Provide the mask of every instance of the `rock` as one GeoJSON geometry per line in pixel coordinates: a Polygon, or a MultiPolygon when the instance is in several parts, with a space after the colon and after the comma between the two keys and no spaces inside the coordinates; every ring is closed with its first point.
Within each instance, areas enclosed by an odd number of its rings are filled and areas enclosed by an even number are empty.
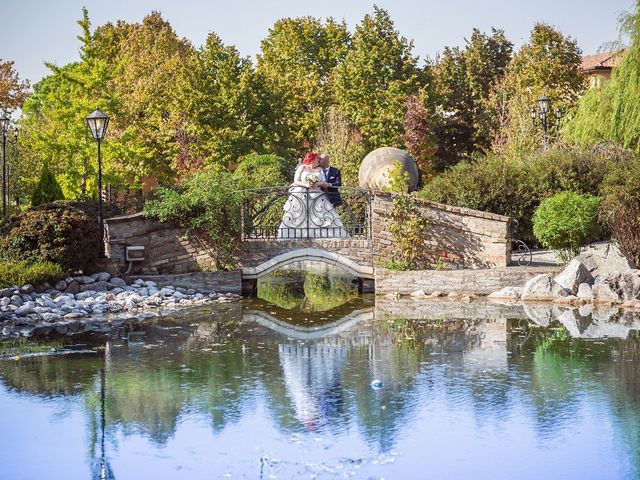
{"type": "Polygon", "coordinates": [[[576,294],[580,284],[585,283],[592,285],[594,282],[594,278],[585,265],[575,258],[570,261],[566,268],[554,278],[555,283],[568,290],[574,295],[576,294]]]}
{"type": "Polygon", "coordinates": [[[115,287],[125,289],[127,288],[127,284],[123,279],[116,277],[114,277],[109,280],[109,283],[115,287]]]}
{"type": "Polygon", "coordinates": [[[523,288],[519,287],[505,287],[500,290],[492,293],[486,298],[493,299],[518,299],[521,297],[523,288]]]}
{"type": "MultiPolygon", "coordinates": [[[[35,287],[31,287],[33,288],[33,293],[35,293],[40,294],[52,289],[53,287],[47,282],[42,283],[44,284],[36,285],[35,287]]],[[[25,293],[32,293],[30,292],[22,292],[25,293]]]]}
{"type": "Polygon", "coordinates": [[[68,284],[67,288],[64,291],[64,293],[69,294],[76,294],[80,292],[81,288],[79,282],[78,282],[74,280],[68,284]]]}
{"type": "Polygon", "coordinates": [[[20,307],[24,302],[21,296],[17,295],[13,295],[9,300],[11,301],[9,303],[16,306],[16,307],[20,307]]]}
{"type": "Polygon", "coordinates": [[[417,187],[420,179],[419,172],[417,165],[413,158],[406,151],[393,147],[381,147],[367,154],[361,163],[359,171],[359,184],[361,188],[377,190],[382,190],[389,185],[390,177],[390,171],[394,168],[396,163],[400,163],[403,171],[409,175],[409,189],[414,191],[417,187]]]}
{"type": "Polygon", "coordinates": [[[563,287],[554,282],[554,281],[549,274],[541,274],[534,277],[527,282],[523,288],[521,298],[524,301],[551,301],[561,294],[563,287]]]}
{"type": "Polygon", "coordinates": [[[616,273],[607,274],[598,276],[592,289],[593,293],[593,298],[595,303],[621,303],[628,300],[637,300],[640,296],[640,277],[635,272],[623,273],[616,272],[616,273]]]}
{"type": "Polygon", "coordinates": [[[145,286],[149,288],[156,288],[157,286],[156,282],[148,280],[150,281],[144,281],[145,286]]]}
{"type": "MultiPolygon", "coordinates": [[[[440,298],[445,296],[443,292],[437,291],[435,291],[431,293],[430,297],[433,298],[440,298]]],[[[217,297],[213,294],[211,294],[210,297],[215,298],[217,297]]]]}
{"type": "Polygon", "coordinates": [[[81,291],[86,291],[105,292],[110,290],[114,288],[112,284],[106,281],[96,281],[96,282],[88,285],[84,285],[81,287],[81,291]]]}
{"type": "Polygon", "coordinates": [[[109,282],[111,278],[111,274],[107,272],[98,272],[100,273],[95,273],[89,276],[94,279],[95,282],[109,282]]]}
{"type": "Polygon", "coordinates": [[[164,287],[159,291],[159,295],[163,297],[172,296],[174,293],[174,289],[170,287],[164,287]]]}
{"type": "Polygon", "coordinates": [[[26,294],[30,294],[34,292],[34,288],[33,285],[29,284],[26,284],[19,288],[20,293],[26,294]]]}
{"type": "Polygon", "coordinates": [[[145,282],[141,279],[136,279],[133,283],[133,285],[140,287],[144,286],[145,284],[145,282]]]}
{"type": "Polygon", "coordinates": [[[0,298],[9,297],[10,297],[13,295],[16,288],[14,287],[10,287],[6,288],[0,289],[0,298]]]}
{"type": "Polygon", "coordinates": [[[618,247],[614,244],[605,242],[603,243],[596,243],[584,248],[582,252],[576,259],[583,263],[592,274],[594,276],[616,273],[625,273],[636,268],[635,264],[622,255],[618,247]]]}
{"type": "Polygon", "coordinates": [[[15,310],[15,314],[19,316],[25,316],[29,314],[34,313],[35,304],[32,302],[27,302],[15,310]]]}
{"type": "Polygon", "coordinates": [[[50,313],[43,313],[41,316],[44,321],[50,323],[57,321],[61,318],[59,314],[57,313],[52,312],[50,313]]]}
{"type": "Polygon", "coordinates": [[[183,292],[177,291],[175,291],[172,296],[173,296],[173,298],[177,300],[181,300],[185,298],[186,296],[183,292]]]}
{"type": "Polygon", "coordinates": [[[75,297],[76,300],[84,300],[94,296],[98,293],[92,290],[86,290],[76,294],[75,297]]]}
{"type": "Polygon", "coordinates": [[[583,299],[590,301],[593,299],[592,286],[586,283],[583,283],[579,285],[577,293],[577,297],[583,299]]]}
{"type": "Polygon", "coordinates": [[[66,281],[64,280],[62,280],[55,284],[54,288],[59,291],[64,292],[66,289],[68,285],[66,281]]]}
{"type": "Polygon", "coordinates": [[[2,297],[0,300],[0,307],[4,307],[8,306],[11,302],[11,298],[7,297],[2,297]]]}

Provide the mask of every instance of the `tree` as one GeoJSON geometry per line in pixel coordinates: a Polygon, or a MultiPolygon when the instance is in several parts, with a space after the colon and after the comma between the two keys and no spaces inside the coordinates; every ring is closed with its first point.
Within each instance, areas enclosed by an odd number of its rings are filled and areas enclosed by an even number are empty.
{"type": "Polygon", "coordinates": [[[352,45],[343,62],[336,67],[335,76],[335,100],[338,107],[348,120],[360,130],[368,147],[373,148],[384,146],[401,146],[402,124],[406,106],[406,97],[417,93],[420,87],[421,72],[417,66],[417,58],[412,55],[413,44],[397,32],[389,15],[385,10],[375,7],[372,15],[366,15],[356,29],[352,39],[352,45]]]}
{"type": "Polygon", "coordinates": [[[45,161],[41,170],[40,179],[33,192],[31,198],[31,202],[33,207],[46,203],[49,203],[58,200],[64,200],[64,195],[61,188],[54,175],[49,168],[48,162],[45,161]]]}
{"type": "Polygon", "coordinates": [[[280,142],[285,135],[279,126],[276,111],[270,107],[275,103],[274,93],[270,92],[262,77],[254,71],[251,61],[247,58],[242,58],[235,47],[225,45],[216,34],[210,33],[205,44],[197,53],[196,62],[180,95],[187,115],[179,130],[184,135],[190,135],[190,153],[177,159],[182,163],[175,166],[179,170],[188,170],[198,163],[228,166],[238,162],[239,158],[252,153],[278,152],[287,151],[280,142]]]}
{"type": "Polygon", "coordinates": [[[425,106],[425,100],[420,96],[408,96],[406,110],[403,122],[404,133],[402,140],[408,153],[414,158],[420,170],[423,181],[424,181],[433,174],[433,157],[437,149],[433,125],[433,114],[430,113],[425,106]]]}
{"type": "Polygon", "coordinates": [[[339,23],[330,18],[325,21],[310,17],[286,18],[277,21],[269,31],[268,35],[261,43],[261,51],[257,59],[257,71],[263,77],[267,87],[278,98],[279,120],[287,127],[294,152],[299,153],[312,144],[321,122],[333,99],[333,72],[336,66],[343,61],[350,44],[350,35],[344,21],[339,23]]]}
{"type": "Polygon", "coordinates": [[[21,107],[28,94],[29,85],[28,81],[21,81],[17,73],[13,67],[15,61],[3,61],[0,57],[0,108],[7,113],[11,112],[15,109],[21,107]]]}
{"type": "Polygon", "coordinates": [[[640,153],[640,108],[638,102],[640,95],[640,86],[637,81],[640,76],[640,1],[636,1],[636,12],[623,17],[621,29],[629,31],[631,42],[619,66],[613,70],[611,80],[607,82],[600,88],[592,88],[581,98],[574,118],[570,120],[566,126],[565,132],[568,138],[583,143],[590,143],[605,140],[617,142],[640,153]]]}
{"type": "Polygon", "coordinates": [[[553,108],[560,108],[566,115],[574,108],[585,87],[585,78],[581,70],[581,52],[575,40],[565,36],[550,26],[543,23],[539,23],[534,26],[528,43],[520,49],[508,66],[504,77],[492,98],[500,124],[494,139],[494,146],[499,149],[531,151],[539,147],[542,142],[542,134],[539,128],[534,128],[529,113],[538,98],[544,94],[553,100],[553,108]]]}
{"type": "Polygon", "coordinates": [[[315,151],[325,153],[330,156],[332,166],[341,170],[343,186],[358,186],[359,182],[358,177],[360,164],[366,153],[361,134],[356,127],[350,124],[345,117],[335,107],[331,107],[325,116],[316,136],[315,151]]]}
{"type": "Polygon", "coordinates": [[[512,43],[506,39],[503,30],[492,28],[491,35],[481,33],[478,29],[474,29],[464,49],[447,47],[433,66],[434,100],[438,114],[435,127],[438,149],[436,155],[438,171],[477,151],[484,151],[490,147],[495,118],[490,101],[491,93],[502,78],[512,55],[512,43]]]}

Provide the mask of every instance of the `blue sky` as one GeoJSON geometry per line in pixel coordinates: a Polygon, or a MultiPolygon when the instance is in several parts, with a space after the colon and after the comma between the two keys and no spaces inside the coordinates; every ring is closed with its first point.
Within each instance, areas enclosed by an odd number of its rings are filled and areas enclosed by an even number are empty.
{"type": "Polygon", "coordinates": [[[345,19],[351,30],[375,4],[389,11],[399,31],[414,42],[415,52],[421,58],[434,55],[446,46],[462,45],[474,26],[488,32],[492,25],[504,29],[509,39],[519,46],[525,42],[534,23],[544,20],[577,40],[584,53],[595,53],[600,45],[617,38],[617,18],[621,11],[633,9],[633,0],[491,0],[397,0],[393,1],[329,0],[318,1],[298,0],[259,1],[255,0],[102,0],[0,0],[0,59],[14,61],[21,77],[37,81],[48,73],[43,61],[65,64],[78,58],[78,27],[75,22],[80,17],[82,5],[87,6],[93,26],[120,19],[137,23],[152,10],[159,10],[180,36],[187,37],[197,47],[202,44],[208,32],[215,31],[227,43],[235,45],[243,55],[255,55],[270,26],[279,18],[307,15],[345,19]]]}

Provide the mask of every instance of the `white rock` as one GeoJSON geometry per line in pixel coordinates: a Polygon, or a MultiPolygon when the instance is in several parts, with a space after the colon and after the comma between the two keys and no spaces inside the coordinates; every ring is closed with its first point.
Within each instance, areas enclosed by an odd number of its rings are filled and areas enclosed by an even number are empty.
{"type": "Polygon", "coordinates": [[[426,292],[424,290],[420,289],[415,291],[410,294],[411,297],[423,297],[427,296],[426,292]]]}
{"type": "Polygon", "coordinates": [[[25,316],[34,312],[35,304],[32,302],[27,302],[15,310],[15,314],[19,316],[25,316]]]}
{"type": "Polygon", "coordinates": [[[75,299],[78,300],[82,300],[94,297],[95,296],[97,292],[96,292],[92,290],[88,290],[88,291],[81,292],[75,295],[75,299]]]}
{"type": "Polygon", "coordinates": [[[527,281],[523,288],[521,298],[524,301],[551,301],[561,294],[562,287],[556,283],[555,283],[549,274],[540,274],[527,281]]]}
{"type": "Polygon", "coordinates": [[[521,297],[523,288],[519,287],[505,287],[500,290],[492,293],[486,298],[493,299],[518,299],[521,297]]]}
{"type": "Polygon", "coordinates": [[[623,256],[616,245],[609,243],[595,243],[585,248],[580,255],[576,258],[584,264],[594,276],[615,273],[625,273],[637,267],[623,256]]]}
{"type": "Polygon", "coordinates": [[[149,281],[144,282],[147,288],[153,288],[157,287],[157,286],[156,282],[152,281],[149,280],[149,281]]]}
{"type": "Polygon", "coordinates": [[[566,268],[554,278],[555,283],[556,283],[562,287],[568,289],[572,294],[576,295],[579,285],[582,283],[586,283],[590,285],[594,283],[594,278],[585,265],[575,258],[570,261],[566,268]]]}
{"type": "Polygon", "coordinates": [[[593,299],[592,286],[586,283],[581,283],[578,288],[577,295],[578,298],[585,299],[590,301],[593,299]]]}

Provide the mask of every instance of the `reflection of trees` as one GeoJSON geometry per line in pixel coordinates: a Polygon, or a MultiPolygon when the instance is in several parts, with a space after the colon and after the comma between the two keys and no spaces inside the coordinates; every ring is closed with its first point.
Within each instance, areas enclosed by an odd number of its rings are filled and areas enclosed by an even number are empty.
{"type": "Polygon", "coordinates": [[[353,283],[354,278],[349,276],[332,274],[328,275],[322,274],[317,274],[307,271],[287,271],[285,272],[274,272],[258,280],[257,291],[258,298],[265,300],[281,308],[289,310],[301,310],[307,312],[324,312],[342,305],[358,296],[358,290],[357,285],[353,283]]]}

